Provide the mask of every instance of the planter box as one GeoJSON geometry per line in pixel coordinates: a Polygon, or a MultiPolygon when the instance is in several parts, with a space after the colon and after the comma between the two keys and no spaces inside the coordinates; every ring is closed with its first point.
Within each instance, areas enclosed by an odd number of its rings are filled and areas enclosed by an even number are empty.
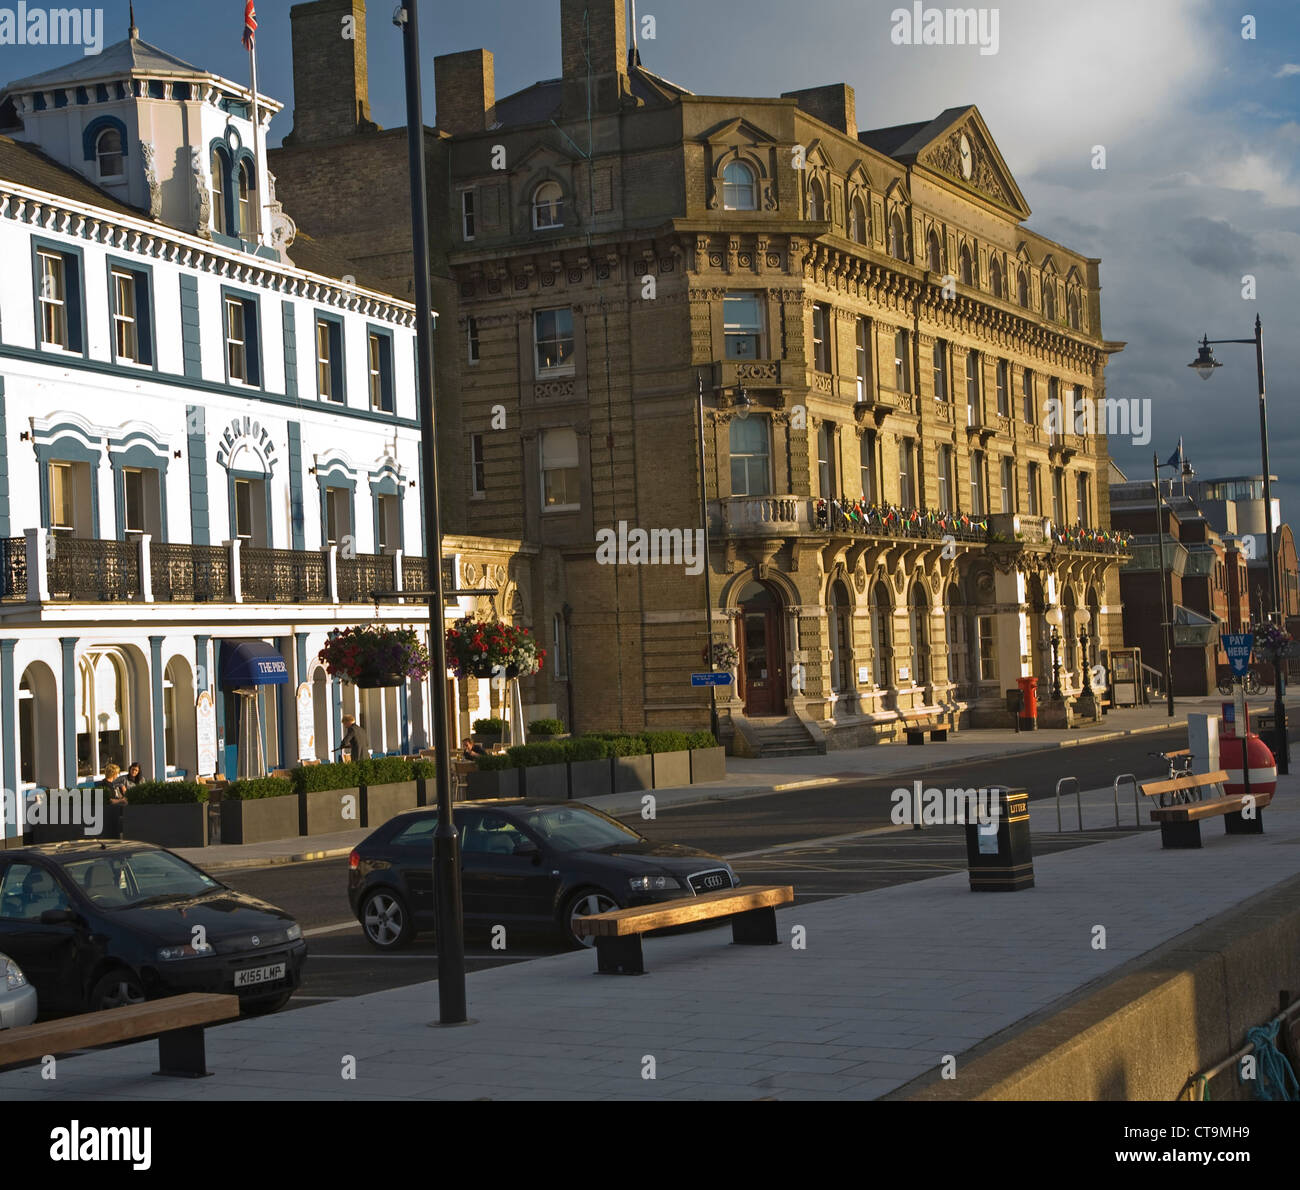
{"type": "Polygon", "coordinates": [[[299,802],[296,793],[277,797],[245,800],[223,798],[219,804],[220,818],[220,839],[223,844],[240,844],[264,842],[295,837],[299,835],[299,802]]]}
{"type": "Polygon", "coordinates": [[[569,763],[569,795],[572,799],[581,800],[601,796],[613,792],[613,778],[610,758],[569,763]]]}
{"type": "Polygon", "coordinates": [[[357,786],[333,790],[299,793],[299,834],[307,836],[354,830],[362,825],[362,806],[361,791],[357,786]]]}
{"type": "MultiPolygon", "coordinates": [[[[471,800],[503,798],[515,798],[520,796],[519,769],[505,769],[503,770],[475,771],[468,775],[467,786],[467,798],[471,800]]],[[[430,795],[435,797],[434,790],[430,781],[430,795]]]]}
{"type": "Polygon", "coordinates": [[[653,772],[653,756],[646,755],[612,758],[612,765],[614,792],[628,792],[654,789],[653,772]]]}
{"type": "Polygon", "coordinates": [[[123,838],[173,848],[203,847],[208,845],[208,807],[206,803],[186,803],[171,805],[126,805],[123,816],[123,838]]]}
{"type": "Polygon", "coordinates": [[[419,793],[416,780],[363,787],[362,825],[372,829],[381,825],[402,811],[414,808],[419,804],[419,793]]]}
{"type": "Polygon", "coordinates": [[[725,749],[718,747],[690,750],[690,762],[691,784],[698,784],[723,780],[726,776],[725,749]]]}
{"type": "Polygon", "coordinates": [[[689,751],[661,753],[652,755],[654,785],[655,789],[689,786],[691,782],[691,757],[689,751]]]}
{"type": "Polygon", "coordinates": [[[528,767],[520,769],[521,777],[522,796],[532,799],[563,801],[569,798],[569,764],[553,764],[528,767]]]}

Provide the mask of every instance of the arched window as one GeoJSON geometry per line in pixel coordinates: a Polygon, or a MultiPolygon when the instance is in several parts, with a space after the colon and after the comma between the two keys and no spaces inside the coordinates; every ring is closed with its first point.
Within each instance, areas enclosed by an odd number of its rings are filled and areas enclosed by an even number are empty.
{"type": "Polygon", "coordinates": [[[736,161],[727,165],[723,172],[723,207],[727,210],[749,211],[757,209],[756,177],[753,168],[742,162],[736,161]]]}
{"type": "Polygon", "coordinates": [[[1050,278],[1045,278],[1043,285],[1043,310],[1044,318],[1050,321],[1056,321],[1056,303],[1055,282],[1050,278]]]}
{"type": "Polygon", "coordinates": [[[533,193],[532,208],[533,230],[543,230],[559,228],[563,226],[563,195],[561,187],[556,181],[544,181],[533,193]]]}
{"type": "Polygon", "coordinates": [[[851,612],[847,587],[838,580],[830,585],[828,626],[831,636],[831,684],[832,692],[841,695],[854,693],[855,689],[853,678],[852,657],[851,612]]]}
{"type": "Polygon", "coordinates": [[[1029,308],[1029,287],[1027,275],[1023,269],[1018,272],[1017,291],[1017,296],[1018,304],[1024,308],[1029,308]]]}
{"type": "Polygon", "coordinates": [[[1003,284],[1003,276],[1002,269],[995,257],[990,262],[990,287],[992,294],[995,298],[1004,299],[1003,284]]]}
{"type": "Polygon", "coordinates": [[[219,233],[228,234],[227,186],[228,159],[220,149],[214,149],[211,154],[212,206],[213,229],[219,233]]]}
{"type": "Polygon", "coordinates": [[[240,163],[238,171],[238,219],[239,235],[244,239],[251,239],[255,234],[255,226],[252,196],[255,188],[250,164],[247,159],[240,163]]]}
{"type": "Polygon", "coordinates": [[[809,220],[818,221],[826,219],[826,207],[824,190],[819,180],[814,177],[809,181],[807,203],[809,220]]]}
{"type": "Polygon", "coordinates": [[[938,234],[932,229],[927,237],[927,253],[929,270],[936,273],[942,272],[943,268],[941,243],[938,234]]]}
{"type": "Polygon", "coordinates": [[[120,131],[115,128],[106,128],[97,135],[95,145],[95,154],[101,180],[121,177],[124,173],[124,147],[120,131]]]}
{"type": "Polygon", "coordinates": [[[894,259],[906,260],[906,249],[904,227],[901,216],[896,211],[890,216],[889,225],[889,253],[894,259]]]}
{"type": "Polygon", "coordinates": [[[116,763],[124,770],[133,757],[129,755],[132,743],[127,701],[125,671],[121,658],[115,653],[88,654],[81,662],[79,669],[79,700],[77,720],[77,772],[79,777],[99,777],[108,763],[116,763]]]}
{"type": "Polygon", "coordinates": [[[966,606],[959,587],[955,583],[948,586],[946,602],[946,622],[949,652],[948,669],[948,678],[961,692],[970,682],[969,631],[966,606]]]}
{"type": "Polygon", "coordinates": [[[1067,316],[1070,329],[1077,331],[1080,329],[1080,307],[1079,294],[1076,289],[1071,288],[1067,294],[1067,316]]]}
{"type": "Polygon", "coordinates": [[[968,246],[963,244],[961,248],[959,259],[960,280],[963,285],[972,286],[974,282],[974,274],[972,257],[968,246]]]}
{"type": "Polygon", "coordinates": [[[871,631],[873,681],[878,689],[887,689],[892,686],[892,609],[887,589],[880,581],[872,587],[869,604],[871,631]]]}
{"type": "Polygon", "coordinates": [[[861,200],[855,197],[850,204],[849,231],[849,238],[857,243],[863,244],[867,243],[867,221],[865,209],[861,200]]]}
{"type": "Polygon", "coordinates": [[[910,610],[910,630],[912,653],[912,683],[916,686],[924,685],[930,681],[929,672],[930,646],[929,641],[929,603],[920,583],[916,583],[913,588],[910,610]]]}

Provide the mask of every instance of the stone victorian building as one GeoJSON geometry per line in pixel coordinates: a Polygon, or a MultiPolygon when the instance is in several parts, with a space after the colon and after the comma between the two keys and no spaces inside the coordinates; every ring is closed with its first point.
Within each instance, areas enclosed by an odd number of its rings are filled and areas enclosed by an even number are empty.
{"type": "MultiPolygon", "coordinates": [[[[426,131],[438,325],[439,430],[449,530],[529,543],[528,619],[551,638],[562,661],[534,679],[529,704],[553,707],[577,729],[707,724],[708,692],[691,688],[710,631],[736,648],[737,684],[717,699],[724,736],[742,750],[761,748],[773,729],[810,747],[840,747],[896,732],[900,711],[928,706],[965,725],[1008,723],[1005,693],[1023,675],[1051,676],[1047,610],[1062,608],[1066,690],[1079,688],[1084,610],[1089,658],[1120,643],[1117,546],[1108,533],[1106,419],[1090,417],[1114,344],[1101,337],[1098,263],[1027,230],[1028,206],[976,107],[955,108],[915,124],[860,132],[853,89],[841,84],[767,98],[697,96],[648,70],[630,45],[623,0],[560,0],[563,75],[498,99],[489,51],[458,52],[435,60],[438,127],[426,131]],[[688,545],[706,518],[712,565],[688,557],[599,550],[609,533],[630,544],[639,530],[688,545]]],[[[405,131],[378,131],[369,120],[363,42],[339,39],[340,19],[365,20],[356,0],[327,0],[295,7],[296,130],[271,163],[296,196],[295,218],[396,294],[410,293],[405,131]]]]}

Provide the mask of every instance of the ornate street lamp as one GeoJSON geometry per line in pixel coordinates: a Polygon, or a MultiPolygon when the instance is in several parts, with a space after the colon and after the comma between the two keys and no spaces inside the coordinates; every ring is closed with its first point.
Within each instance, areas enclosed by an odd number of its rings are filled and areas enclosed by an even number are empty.
{"type": "MultiPolygon", "coordinates": [[[[1266,540],[1269,583],[1270,618],[1283,628],[1279,577],[1274,545],[1274,531],[1269,454],[1265,376],[1262,340],[1262,322],[1257,314],[1253,338],[1210,341],[1204,334],[1195,361],[1188,365],[1207,381],[1221,365],[1214,357],[1211,345],[1232,344],[1255,346],[1256,355],[1265,512],[1266,540]]],[[[1278,773],[1289,774],[1289,755],[1285,703],[1285,665],[1282,658],[1274,658],[1275,697],[1274,702],[1278,773]]]]}
{"type": "Polygon", "coordinates": [[[1060,680],[1060,655],[1061,637],[1059,631],[1063,623],[1064,616],[1061,607],[1054,605],[1046,611],[1045,618],[1051,629],[1050,641],[1052,654],[1053,680],[1052,697],[1056,702],[1063,698],[1060,680]]]}
{"type": "Polygon", "coordinates": [[[1089,670],[1088,645],[1089,639],[1088,628],[1091,618],[1091,613],[1085,606],[1076,610],[1076,619],[1079,624],[1080,661],[1084,696],[1091,698],[1092,694],[1089,670]]]}

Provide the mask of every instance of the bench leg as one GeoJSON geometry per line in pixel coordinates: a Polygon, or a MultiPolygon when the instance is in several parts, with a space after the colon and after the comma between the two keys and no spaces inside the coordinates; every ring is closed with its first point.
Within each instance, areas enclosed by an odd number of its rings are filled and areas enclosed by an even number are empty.
{"type": "Polygon", "coordinates": [[[924,745],[925,741],[923,731],[907,731],[907,742],[909,746],[919,746],[924,745]]]}
{"type": "Polygon", "coordinates": [[[1251,819],[1244,818],[1240,811],[1224,815],[1225,833],[1229,835],[1247,835],[1263,833],[1262,812],[1257,806],[1251,819]]]}
{"type": "Polygon", "coordinates": [[[641,936],[636,934],[622,937],[610,937],[598,936],[595,941],[598,961],[598,973],[605,974],[640,975],[645,974],[641,936]]]}
{"type": "Polygon", "coordinates": [[[772,905],[736,914],[731,918],[733,935],[733,943],[749,945],[777,945],[780,941],[778,936],[775,909],[772,905]]]}
{"type": "Polygon", "coordinates": [[[1193,849],[1202,847],[1199,821],[1185,822],[1161,821],[1162,848],[1167,849],[1193,849]]]}
{"type": "Polygon", "coordinates": [[[935,729],[931,733],[931,741],[946,742],[948,737],[948,728],[935,729]]]}
{"type": "Polygon", "coordinates": [[[204,1026],[192,1026],[158,1035],[160,1067],[155,1073],[160,1076],[195,1078],[207,1077],[211,1074],[206,1069],[204,1026]]]}

